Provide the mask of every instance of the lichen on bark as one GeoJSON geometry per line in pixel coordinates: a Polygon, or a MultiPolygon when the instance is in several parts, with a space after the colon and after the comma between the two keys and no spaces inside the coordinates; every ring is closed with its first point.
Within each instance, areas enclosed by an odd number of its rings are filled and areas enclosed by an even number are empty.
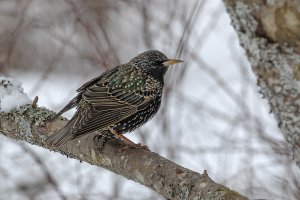
{"type": "Polygon", "coordinates": [[[286,1],[282,0],[274,1],[264,1],[260,0],[248,1],[224,0],[228,12],[232,20],[232,24],[238,35],[241,46],[244,48],[253,70],[257,77],[257,82],[260,87],[264,97],[268,99],[269,103],[279,127],[291,150],[291,154],[296,162],[297,165],[300,166],[300,84],[299,77],[300,56],[299,52],[300,42],[300,10],[297,1],[286,1]]]}

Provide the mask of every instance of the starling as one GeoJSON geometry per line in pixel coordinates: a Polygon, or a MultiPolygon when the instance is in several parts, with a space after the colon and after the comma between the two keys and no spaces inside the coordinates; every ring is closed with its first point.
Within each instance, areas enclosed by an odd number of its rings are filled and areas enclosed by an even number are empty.
{"type": "Polygon", "coordinates": [[[169,65],[184,62],[176,59],[168,59],[162,52],[155,50],[150,50],[136,56],[127,63],[119,65],[111,69],[106,71],[99,76],[82,85],[77,91],[79,93],[65,107],[51,119],[54,120],[63,113],[72,108],[76,107],[77,111],[66,126],[50,137],[46,141],[47,145],[57,147],[71,140],[95,131],[109,131],[118,138],[127,143],[129,147],[133,147],[138,148],[143,147],[139,144],[135,144],[121,134],[132,131],[145,123],[155,115],[160,107],[164,82],[164,77],[169,65]]]}

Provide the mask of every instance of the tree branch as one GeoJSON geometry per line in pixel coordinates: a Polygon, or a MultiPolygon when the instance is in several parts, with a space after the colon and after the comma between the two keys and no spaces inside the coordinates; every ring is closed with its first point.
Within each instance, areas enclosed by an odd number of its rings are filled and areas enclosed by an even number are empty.
{"type": "Polygon", "coordinates": [[[274,114],[278,124],[291,150],[291,154],[300,168],[300,102],[299,100],[300,92],[300,7],[298,1],[287,1],[283,0],[271,1],[256,0],[250,1],[224,0],[228,12],[231,18],[234,27],[239,37],[240,44],[244,47],[248,58],[253,70],[256,75],[258,84],[261,88],[261,93],[269,102],[271,110],[274,114]]]}
{"type": "Polygon", "coordinates": [[[122,176],[146,186],[156,191],[168,199],[218,199],[243,200],[247,198],[226,187],[216,183],[210,179],[206,172],[200,174],[180,166],[164,158],[153,152],[140,149],[130,149],[120,152],[118,149],[125,145],[122,141],[115,139],[94,134],[69,142],[58,149],[46,147],[44,143],[45,139],[56,131],[64,126],[69,120],[61,118],[54,122],[44,124],[45,119],[54,113],[44,108],[34,107],[27,105],[8,113],[0,113],[0,132],[7,137],[28,142],[60,153],[72,158],[105,168],[122,176]]]}

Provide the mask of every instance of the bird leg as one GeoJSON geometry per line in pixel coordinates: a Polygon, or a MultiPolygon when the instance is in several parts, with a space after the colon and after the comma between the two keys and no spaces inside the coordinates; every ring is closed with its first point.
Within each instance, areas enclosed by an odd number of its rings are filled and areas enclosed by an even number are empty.
{"type": "Polygon", "coordinates": [[[121,134],[118,133],[114,130],[110,128],[111,129],[109,129],[111,133],[119,139],[123,140],[128,146],[125,147],[121,149],[121,151],[125,150],[129,148],[144,149],[150,151],[148,147],[146,145],[142,145],[139,143],[137,144],[132,141],[121,134]]]}

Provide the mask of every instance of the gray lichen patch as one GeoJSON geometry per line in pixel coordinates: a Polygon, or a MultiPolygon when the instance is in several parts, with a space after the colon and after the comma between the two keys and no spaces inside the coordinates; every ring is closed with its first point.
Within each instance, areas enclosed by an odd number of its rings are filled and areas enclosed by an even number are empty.
{"type": "Polygon", "coordinates": [[[54,112],[47,110],[49,109],[38,107],[34,108],[30,105],[26,105],[18,109],[13,110],[12,113],[13,115],[17,116],[21,116],[25,119],[30,120],[30,123],[37,126],[41,126],[46,121],[48,117],[54,115],[54,112]]]}
{"type": "Polygon", "coordinates": [[[42,141],[45,140],[45,135],[41,134],[37,135],[33,135],[32,132],[32,127],[33,125],[37,127],[44,125],[44,123],[48,116],[53,115],[53,112],[43,108],[37,108],[39,107],[34,108],[33,109],[31,105],[26,105],[16,109],[15,109],[8,113],[0,113],[1,115],[1,119],[7,119],[4,121],[9,121],[12,123],[4,124],[1,121],[3,120],[0,120],[1,124],[0,124],[2,128],[10,128],[5,126],[9,126],[13,125],[18,133],[19,133],[18,136],[23,138],[27,141],[33,141],[33,137],[39,136],[42,141]]]}
{"type": "Polygon", "coordinates": [[[32,138],[33,134],[32,136],[31,130],[30,123],[27,122],[29,121],[26,121],[23,117],[17,116],[15,118],[16,123],[17,122],[20,135],[23,137],[25,137],[28,141],[28,138],[32,138]]]}

